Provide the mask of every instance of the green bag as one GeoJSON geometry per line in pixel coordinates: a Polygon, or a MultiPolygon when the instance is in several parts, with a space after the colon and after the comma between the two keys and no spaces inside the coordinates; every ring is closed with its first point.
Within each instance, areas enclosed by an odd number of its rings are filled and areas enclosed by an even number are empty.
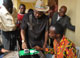
{"type": "Polygon", "coordinates": [[[19,56],[31,55],[34,55],[39,53],[40,52],[34,49],[29,49],[29,52],[27,53],[24,52],[24,50],[19,51],[19,56]]]}

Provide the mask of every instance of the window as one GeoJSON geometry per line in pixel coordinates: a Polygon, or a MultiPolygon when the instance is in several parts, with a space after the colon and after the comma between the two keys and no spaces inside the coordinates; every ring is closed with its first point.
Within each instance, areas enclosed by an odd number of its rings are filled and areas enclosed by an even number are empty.
{"type": "Polygon", "coordinates": [[[3,2],[3,0],[0,0],[0,6],[3,2]]]}

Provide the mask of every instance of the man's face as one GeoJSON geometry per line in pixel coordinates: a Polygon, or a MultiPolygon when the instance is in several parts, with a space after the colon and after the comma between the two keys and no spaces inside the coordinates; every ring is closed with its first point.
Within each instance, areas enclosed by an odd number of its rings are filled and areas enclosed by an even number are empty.
{"type": "Polygon", "coordinates": [[[9,12],[10,13],[14,12],[13,11],[13,7],[8,7],[7,9],[9,12]]]}
{"type": "Polygon", "coordinates": [[[45,13],[41,12],[34,10],[34,14],[36,18],[39,18],[45,13]]]}
{"type": "Polygon", "coordinates": [[[49,37],[53,39],[54,37],[55,39],[55,30],[49,30],[49,37]]]}
{"type": "Polygon", "coordinates": [[[59,16],[63,17],[65,14],[66,13],[66,9],[65,8],[61,8],[59,11],[59,16]]]}
{"type": "Polygon", "coordinates": [[[25,10],[24,6],[20,6],[20,12],[22,15],[25,11],[25,10]]]}

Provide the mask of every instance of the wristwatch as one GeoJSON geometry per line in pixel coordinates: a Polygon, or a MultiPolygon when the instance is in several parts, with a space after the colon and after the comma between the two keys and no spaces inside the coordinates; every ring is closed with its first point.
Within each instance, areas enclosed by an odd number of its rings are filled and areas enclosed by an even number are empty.
{"type": "Polygon", "coordinates": [[[26,41],[22,40],[22,43],[26,41]]]}

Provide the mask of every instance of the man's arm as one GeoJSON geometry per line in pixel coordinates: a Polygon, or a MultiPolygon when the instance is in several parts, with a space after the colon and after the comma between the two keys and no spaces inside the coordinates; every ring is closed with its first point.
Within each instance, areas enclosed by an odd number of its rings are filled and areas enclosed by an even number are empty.
{"type": "Polygon", "coordinates": [[[46,48],[48,36],[48,31],[46,31],[45,34],[45,38],[43,48],[46,48]]]}
{"type": "Polygon", "coordinates": [[[75,26],[72,25],[70,21],[70,18],[66,18],[68,19],[67,22],[67,28],[73,31],[75,31],[75,26]]]}
{"type": "Polygon", "coordinates": [[[21,32],[22,44],[22,48],[25,49],[27,48],[27,45],[25,37],[25,29],[27,29],[27,22],[26,24],[27,20],[25,19],[29,19],[27,17],[27,15],[24,15],[21,26],[21,32]]]}
{"type": "Polygon", "coordinates": [[[21,34],[22,40],[26,41],[25,40],[25,32],[22,28],[21,30],[21,34]]]}
{"type": "Polygon", "coordinates": [[[45,37],[44,41],[43,48],[46,48],[48,37],[48,33],[49,25],[49,21],[47,17],[47,19],[45,31],[45,37]]]}
{"type": "Polygon", "coordinates": [[[22,49],[26,49],[27,47],[26,41],[25,38],[25,31],[23,30],[21,30],[21,34],[22,42],[22,49]]]}

